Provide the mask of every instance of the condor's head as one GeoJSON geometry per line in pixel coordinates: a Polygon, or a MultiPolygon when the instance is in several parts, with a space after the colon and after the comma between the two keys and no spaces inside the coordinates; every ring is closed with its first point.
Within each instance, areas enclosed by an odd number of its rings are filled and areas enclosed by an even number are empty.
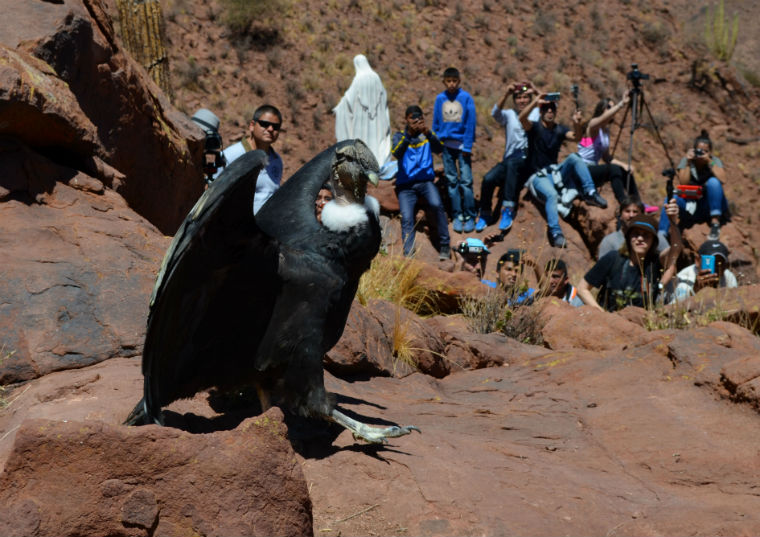
{"type": "Polygon", "coordinates": [[[367,187],[367,182],[378,185],[379,166],[371,150],[360,140],[355,140],[353,144],[344,146],[336,150],[332,164],[331,181],[335,194],[335,200],[339,205],[356,204],[363,205],[367,187]]]}
{"type": "Polygon", "coordinates": [[[367,222],[368,211],[372,213],[377,217],[379,213],[379,205],[376,199],[366,194],[368,181],[377,187],[378,181],[379,167],[374,156],[368,147],[361,140],[354,140],[352,144],[342,146],[336,150],[331,166],[330,185],[335,195],[333,200],[327,203],[322,210],[321,219],[323,225],[333,231],[347,231],[353,227],[367,222]]]}

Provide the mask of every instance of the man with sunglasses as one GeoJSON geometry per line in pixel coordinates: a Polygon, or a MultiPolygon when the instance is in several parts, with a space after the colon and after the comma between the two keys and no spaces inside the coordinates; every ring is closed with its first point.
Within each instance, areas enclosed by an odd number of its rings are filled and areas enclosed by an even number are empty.
{"type": "Polygon", "coordinates": [[[223,153],[228,164],[250,150],[261,150],[268,154],[268,165],[260,171],[257,182],[253,205],[253,213],[255,214],[280,186],[283,169],[282,159],[271,146],[278,138],[282,122],[282,115],[277,108],[266,103],[256,109],[248,126],[248,134],[238,142],[226,148],[223,153]]]}

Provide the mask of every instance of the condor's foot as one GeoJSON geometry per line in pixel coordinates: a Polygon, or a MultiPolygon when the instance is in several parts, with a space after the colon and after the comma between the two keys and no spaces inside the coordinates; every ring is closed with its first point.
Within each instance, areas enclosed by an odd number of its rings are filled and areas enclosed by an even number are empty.
{"type": "Polygon", "coordinates": [[[352,432],[354,438],[360,438],[367,442],[376,444],[387,443],[388,439],[403,436],[411,433],[413,430],[421,433],[420,429],[414,426],[394,426],[383,428],[373,427],[352,419],[335,409],[333,409],[329,417],[333,421],[339,424],[352,432]]]}

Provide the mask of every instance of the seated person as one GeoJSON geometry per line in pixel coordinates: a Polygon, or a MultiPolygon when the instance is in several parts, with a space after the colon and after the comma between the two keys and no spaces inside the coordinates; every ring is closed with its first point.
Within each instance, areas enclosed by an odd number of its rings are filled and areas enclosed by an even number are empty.
{"type": "Polygon", "coordinates": [[[484,280],[483,276],[485,273],[487,261],[487,257],[490,252],[484,243],[480,239],[468,237],[457,246],[456,253],[461,262],[458,270],[469,272],[474,274],[485,284],[495,288],[497,284],[489,280],[484,280]]]}
{"type": "Polygon", "coordinates": [[[686,267],[679,272],[671,283],[675,285],[675,290],[670,289],[666,294],[665,303],[672,303],[683,300],[695,294],[705,287],[722,288],[734,288],[738,285],[736,277],[731,271],[727,269],[729,252],[727,247],[719,241],[706,240],[700,247],[695,255],[695,263],[686,267]],[[712,264],[702,262],[703,256],[712,256],[712,264]],[[712,265],[712,269],[706,267],[712,265]]]}
{"type": "MultiPolygon", "coordinates": [[[[640,215],[645,214],[645,207],[638,197],[630,196],[625,198],[620,202],[618,218],[620,227],[625,229],[625,225],[632,219],[640,215]]],[[[597,259],[599,259],[609,252],[614,250],[618,250],[625,242],[623,231],[620,229],[607,235],[602,240],[599,247],[597,259]]],[[[668,242],[663,233],[658,231],[658,239],[657,252],[662,256],[669,246],[668,242]]]]}
{"type": "Polygon", "coordinates": [[[628,165],[611,157],[609,150],[610,144],[609,125],[613,123],[615,114],[627,105],[630,100],[630,96],[627,90],[622,99],[614,104],[612,99],[604,98],[599,101],[594,109],[593,116],[585,128],[584,136],[578,144],[578,153],[587,165],[594,184],[598,186],[609,180],[618,203],[622,203],[627,196],[639,196],[637,186],[632,174],[628,175],[628,165]]]}
{"type": "Polygon", "coordinates": [[[664,287],[675,275],[677,258],[682,248],[680,233],[677,229],[676,220],[679,209],[674,199],[667,204],[667,214],[674,224],[670,228],[670,248],[665,264],[661,264],[656,245],[657,231],[655,219],[649,215],[640,215],[630,220],[624,230],[626,243],[625,248],[607,253],[588,271],[578,286],[578,294],[585,304],[593,306],[603,311],[616,311],[630,305],[641,307],[653,307],[659,296],[661,282],[664,287]],[[596,300],[591,292],[592,287],[601,288],[596,300]]]}
{"type": "MultiPolygon", "coordinates": [[[[502,195],[503,199],[499,224],[499,229],[506,232],[512,225],[516,195],[515,191],[521,190],[527,177],[524,172],[527,150],[527,137],[517,115],[531,102],[532,83],[526,82],[509,84],[500,102],[495,104],[491,113],[493,118],[505,128],[505,149],[503,159],[484,175],[481,186],[480,201],[480,214],[476,223],[476,231],[481,233],[492,221],[492,199],[494,190],[498,186],[502,187],[502,195]],[[513,109],[505,109],[509,96],[513,97],[514,105],[513,109]]],[[[536,122],[540,117],[538,109],[534,109],[529,119],[536,122]]]]}
{"type": "Polygon", "coordinates": [[[571,154],[557,167],[559,151],[564,141],[580,141],[582,134],[581,111],[577,109],[573,115],[573,130],[556,122],[557,102],[547,100],[547,93],[538,93],[531,103],[520,112],[519,118],[528,138],[528,148],[527,165],[531,175],[527,183],[531,191],[544,205],[550,244],[554,247],[562,248],[566,247],[566,241],[559,224],[558,202],[559,198],[555,185],[554,172],[557,172],[566,186],[573,185],[577,192],[582,190],[584,202],[602,208],[607,208],[607,203],[596,190],[586,165],[576,153],[571,154]],[[529,114],[536,106],[540,106],[540,121],[529,121],[529,114]]]}
{"type": "Polygon", "coordinates": [[[567,266],[565,262],[561,259],[553,259],[546,263],[545,272],[547,280],[547,296],[551,296],[556,297],[576,307],[581,306],[584,304],[578,295],[577,290],[569,281],[567,266]]]}
{"type": "Polygon", "coordinates": [[[511,249],[502,255],[497,264],[498,284],[509,296],[507,304],[510,306],[517,305],[527,305],[532,303],[535,297],[536,289],[530,287],[527,281],[524,277],[524,269],[526,265],[532,267],[536,276],[537,281],[541,280],[535,260],[527,254],[524,250],[516,249],[511,249]]]}
{"type": "MultiPolygon", "coordinates": [[[[677,178],[680,185],[689,185],[701,187],[698,192],[694,195],[695,199],[687,199],[679,194],[676,198],[680,211],[679,220],[681,230],[689,228],[695,224],[710,222],[710,230],[707,238],[714,241],[719,240],[721,225],[730,219],[727,201],[725,197],[722,185],[726,177],[724,168],[720,159],[712,155],[712,143],[707,132],[703,129],[700,135],[695,140],[693,146],[680,161],[677,170],[677,178]]],[[[669,223],[667,218],[660,217],[660,230],[667,232],[669,223]]]]}
{"type": "Polygon", "coordinates": [[[406,108],[405,117],[406,124],[405,131],[394,133],[391,153],[399,161],[395,187],[400,206],[403,250],[405,256],[410,256],[414,254],[416,204],[419,198],[425,199],[434,216],[438,235],[439,259],[444,260],[450,258],[450,239],[447,219],[439,193],[433,182],[435,176],[432,153],[441,153],[443,146],[434,132],[426,125],[423,112],[419,106],[413,105],[406,108]]]}
{"type": "Polygon", "coordinates": [[[321,224],[321,218],[322,210],[327,202],[331,201],[334,197],[332,192],[330,188],[325,184],[320,190],[317,195],[315,202],[315,214],[318,222],[321,224]]]}

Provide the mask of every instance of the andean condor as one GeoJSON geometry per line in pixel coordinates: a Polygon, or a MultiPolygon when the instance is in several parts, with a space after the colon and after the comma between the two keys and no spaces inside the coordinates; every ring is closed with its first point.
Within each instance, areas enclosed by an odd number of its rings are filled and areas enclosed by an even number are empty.
{"type": "Polygon", "coordinates": [[[212,387],[224,390],[255,385],[264,406],[270,397],[301,415],[321,417],[336,422],[367,442],[378,443],[418,430],[415,426],[376,428],[352,419],[337,410],[334,396],[324,389],[322,357],[340,339],[361,276],[377,253],[381,241],[377,201],[366,193],[367,180],[377,184],[378,163],[363,142],[349,139],[321,152],[280,187],[254,217],[251,210],[256,180],[267,156],[261,151],[250,152],[232,162],[200,198],[179,229],[163,261],[151,298],[143,356],[144,396],[127,419],[126,424],[162,423],[162,406],[212,387]],[[315,218],[315,200],[319,189],[328,181],[336,197],[323,208],[321,225],[315,218]]]}

